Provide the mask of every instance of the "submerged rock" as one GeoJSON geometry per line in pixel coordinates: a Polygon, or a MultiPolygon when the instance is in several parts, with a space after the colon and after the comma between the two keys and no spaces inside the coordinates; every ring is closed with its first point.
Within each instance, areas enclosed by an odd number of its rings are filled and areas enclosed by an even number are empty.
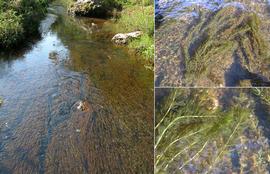
{"type": "Polygon", "coordinates": [[[143,33],[140,31],[134,31],[136,32],[126,33],[119,33],[115,35],[112,39],[113,42],[117,44],[127,44],[131,39],[135,39],[140,37],[143,33]]]}
{"type": "Polygon", "coordinates": [[[75,105],[77,109],[77,110],[84,111],[89,111],[90,109],[90,104],[86,101],[79,101],[75,103],[75,105]]]}
{"type": "Polygon", "coordinates": [[[104,18],[111,15],[114,8],[120,8],[120,5],[113,0],[76,0],[78,1],[71,5],[68,11],[70,14],[78,16],[86,16],[93,17],[104,18]]]}
{"type": "Polygon", "coordinates": [[[58,59],[58,55],[59,56],[57,52],[53,51],[54,52],[49,53],[49,59],[55,60],[58,59]]]}

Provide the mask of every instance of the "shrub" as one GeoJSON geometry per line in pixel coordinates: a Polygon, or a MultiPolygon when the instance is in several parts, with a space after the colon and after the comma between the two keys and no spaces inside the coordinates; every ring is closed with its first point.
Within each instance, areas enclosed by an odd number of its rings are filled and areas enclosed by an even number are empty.
{"type": "Polygon", "coordinates": [[[6,48],[10,47],[12,44],[17,42],[20,41],[23,35],[24,31],[22,24],[22,17],[21,15],[17,15],[15,11],[13,10],[8,10],[8,11],[0,13],[0,46],[6,48]]]}
{"type": "Polygon", "coordinates": [[[10,48],[14,45],[19,43],[26,36],[38,32],[39,23],[43,16],[45,15],[49,1],[50,0],[15,0],[11,1],[5,0],[0,0],[0,47],[5,48],[10,48]]]}

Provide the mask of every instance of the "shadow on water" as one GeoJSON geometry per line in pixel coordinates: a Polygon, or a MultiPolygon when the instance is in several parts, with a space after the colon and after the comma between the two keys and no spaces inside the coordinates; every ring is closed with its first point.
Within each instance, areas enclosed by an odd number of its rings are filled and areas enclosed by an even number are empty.
{"type": "Polygon", "coordinates": [[[234,52],[234,61],[230,68],[225,72],[225,86],[232,87],[240,86],[240,82],[244,80],[248,80],[251,82],[252,86],[266,86],[264,87],[270,86],[270,81],[268,81],[266,77],[261,76],[261,75],[249,72],[249,71],[242,67],[242,62],[241,64],[240,59],[236,52],[235,54],[234,52]]]}
{"type": "Polygon", "coordinates": [[[56,4],[49,7],[50,15],[41,23],[42,33],[42,38],[28,50],[18,55],[13,55],[6,59],[1,55],[0,67],[5,67],[0,72],[0,95],[4,102],[0,109],[0,171],[6,173],[18,173],[22,171],[26,173],[134,173],[153,173],[153,158],[152,149],[153,137],[152,133],[153,127],[153,98],[152,85],[153,73],[145,69],[139,58],[129,54],[127,49],[113,45],[110,40],[113,33],[113,23],[107,20],[83,18],[73,18],[66,15],[61,6],[56,4]],[[83,110],[78,109],[83,102],[83,110]]]}
{"type": "MultiPolygon", "coordinates": [[[[258,126],[262,128],[262,131],[264,136],[267,137],[267,143],[269,146],[270,142],[270,112],[269,105],[264,104],[262,100],[253,94],[252,96],[255,102],[255,107],[254,111],[256,116],[257,117],[259,122],[258,121],[258,126]]],[[[267,169],[269,173],[270,171],[270,165],[268,162],[267,169]]]]}
{"type": "Polygon", "coordinates": [[[261,101],[261,99],[253,95],[253,97],[255,101],[256,105],[255,106],[255,114],[257,117],[259,121],[259,126],[263,127],[264,136],[268,138],[270,141],[270,113],[269,106],[268,106],[261,101]]]}

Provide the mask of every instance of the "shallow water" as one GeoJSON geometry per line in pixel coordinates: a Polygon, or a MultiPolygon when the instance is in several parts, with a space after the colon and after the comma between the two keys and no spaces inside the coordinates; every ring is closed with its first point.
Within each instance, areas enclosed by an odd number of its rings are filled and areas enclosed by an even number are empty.
{"type": "Polygon", "coordinates": [[[214,174],[227,173],[269,173],[270,169],[269,153],[270,155],[269,140],[269,114],[270,104],[268,99],[269,89],[238,89],[234,88],[222,89],[213,89],[189,88],[178,89],[158,88],[155,93],[156,97],[155,105],[156,111],[156,122],[155,167],[155,173],[183,173],[187,174],[208,173],[214,174]],[[202,118],[192,118],[189,116],[202,116],[202,118]],[[218,116],[221,120],[214,121],[218,116]],[[215,118],[206,118],[211,115],[215,118]],[[261,90],[260,94],[257,92],[261,90]],[[182,117],[182,119],[175,120],[182,117]]]}
{"type": "Polygon", "coordinates": [[[265,14],[265,8],[269,3],[268,1],[264,0],[176,0],[178,1],[172,0],[156,0],[156,4],[157,8],[156,13],[163,16],[163,21],[174,19],[181,18],[181,16],[189,14],[190,16],[197,17],[200,15],[195,9],[202,9],[212,11],[216,11],[220,9],[225,7],[232,6],[246,10],[255,11],[253,12],[260,13],[261,15],[265,14]],[[260,7],[265,7],[263,8],[260,7]]]}
{"type": "Polygon", "coordinates": [[[105,20],[84,18],[74,18],[67,16],[63,7],[54,3],[49,9],[49,13],[41,24],[42,37],[33,43],[29,44],[28,48],[24,50],[18,50],[14,53],[9,55],[1,54],[0,59],[0,96],[5,101],[0,108],[0,173],[111,173],[151,173],[153,169],[153,158],[152,151],[153,137],[152,133],[153,107],[152,72],[144,67],[139,57],[133,56],[124,48],[113,45],[110,40],[115,32],[113,22],[105,20]],[[83,110],[78,109],[81,100],[87,108],[83,110]]]}

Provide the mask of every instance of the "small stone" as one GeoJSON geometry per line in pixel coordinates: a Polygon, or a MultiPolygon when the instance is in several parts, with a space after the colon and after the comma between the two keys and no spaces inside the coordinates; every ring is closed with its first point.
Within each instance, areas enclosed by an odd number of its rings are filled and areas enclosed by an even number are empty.
{"type": "Polygon", "coordinates": [[[97,29],[98,27],[98,25],[94,23],[91,23],[92,28],[97,29]]]}
{"type": "Polygon", "coordinates": [[[77,105],[77,109],[83,111],[88,111],[90,107],[90,104],[86,101],[79,101],[74,105],[77,105]]]}
{"type": "Polygon", "coordinates": [[[54,51],[50,53],[49,54],[49,59],[51,59],[56,60],[58,56],[58,53],[54,51]]]}
{"type": "Polygon", "coordinates": [[[126,33],[119,33],[115,35],[112,39],[113,42],[120,45],[122,44],[126,44],[130,41],[129,40],[136,38],[138,38],[144,33],[140,31],[134,31],[136,32],[126,33]]]}
{"type": "Polygon", "coordinates": [[[81,101],[79,101],[79,103],[77,107],[78,110],[83,110],[83,102],[81,101]]]}

